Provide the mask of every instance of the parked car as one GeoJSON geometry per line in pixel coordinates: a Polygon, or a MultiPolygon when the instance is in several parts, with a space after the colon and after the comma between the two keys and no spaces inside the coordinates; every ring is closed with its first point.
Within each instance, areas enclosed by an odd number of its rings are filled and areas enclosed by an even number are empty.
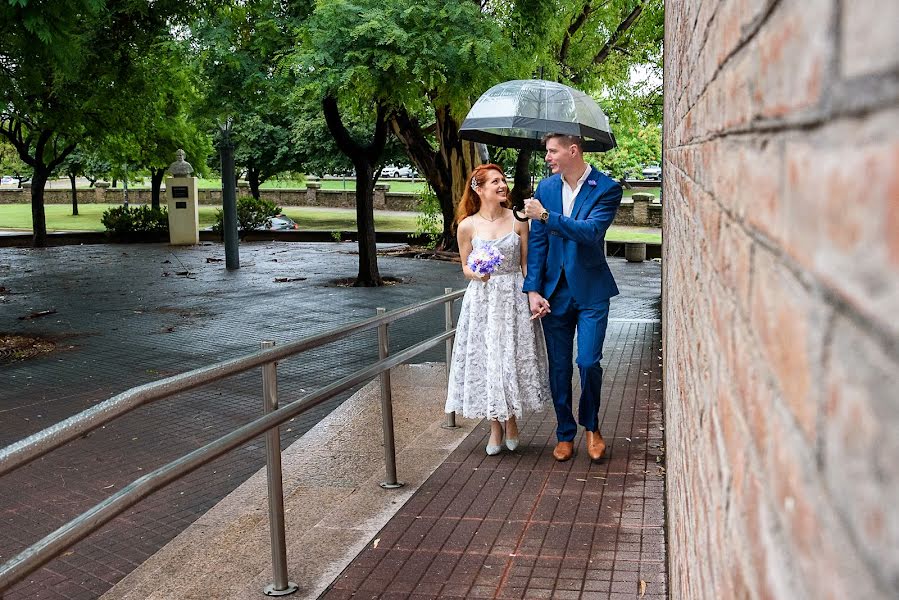
{"type": "Polygon", "coordinates": [[[289,230],[299,230],[299,225],[289,217],[283,214],[279,214],[271,218],[266,226],[259,227],[260,230],[286,231],[289,230]]]}
{"type": "Polygon", "coordinates": [[[387,177],[396,177],[411,178],[417,176],[417,172],[411,167],[407,165],[406,166],[386,165],[382,170],[382,176],[387,177]]]}
{"type": "Polygon", "coordinates": [[[661,179],[661,167],[657,164],[651,164],[644,167],[642,171],[642,175],[644,179],[648,179],[657,180],[661,179]]]}
{"type": "Polygon", "coordinates": [[[17,178],[10,176],[3,176],[0,180],[0,185],[13,185],[18,183],[18,182],[17,178]]]}

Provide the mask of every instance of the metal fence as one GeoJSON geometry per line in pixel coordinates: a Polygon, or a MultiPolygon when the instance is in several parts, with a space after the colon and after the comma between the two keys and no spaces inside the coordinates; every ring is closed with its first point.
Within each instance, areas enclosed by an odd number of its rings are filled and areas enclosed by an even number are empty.
{"type": "MultiPolygon", "coordinates": [[[[453,302],[464,295],[464,290],[454,291],[446,287],[444,295],[388,312],[378,307],[376,316],[279,346],[265,340],[260,351],[243,357],[221,362],[130,389],[95,406],[0,450],[0,477],[101,426],[144,405],[260,367],[263,374],[263,416],[139,478],[21,552],[0,566],[0,596],[10,587],[147,496],[260,435],[265,434],[270,526],[273,563],[273,582],[262,591],[268,596],[289,595],[298,588],[287,576],[279,425],[343,392],[380,375],[386,477],[381,487],[394,488],[402,486],[397,480],[391,396],[390,369],[445,342],[447,373],[455,330],[453,322],[453,302]],[[372,329],[378,329],[379,361],[279,408],[277,386],[277,362],[305,351],[372,329]],[[445,329],[439,334],[389,355],[388,324],[441,304],[445,305],[445,329]]],[[[445,427],[455,427],[454,414],[448,414],[445,427]]]]}

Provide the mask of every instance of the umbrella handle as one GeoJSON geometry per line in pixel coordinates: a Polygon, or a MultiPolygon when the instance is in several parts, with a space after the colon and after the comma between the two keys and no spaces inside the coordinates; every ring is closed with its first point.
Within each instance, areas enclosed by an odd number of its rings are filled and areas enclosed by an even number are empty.
{"type": "Polygon", "coordinates": [[[512,209],[513,215],[518,221],[525,222],[529,221],[527,217],[519,216],[519,212],[523,213],[524,209],[524,198],[518,198],[512,202],[512,209]]]}

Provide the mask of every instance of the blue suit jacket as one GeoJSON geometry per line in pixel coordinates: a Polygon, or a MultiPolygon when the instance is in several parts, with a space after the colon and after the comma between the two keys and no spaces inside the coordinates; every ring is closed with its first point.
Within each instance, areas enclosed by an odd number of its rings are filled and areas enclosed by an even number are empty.
{"type": "Polygon", "coordinates": [[[528,269],[523,288],[523,292],[536,291],[547,299],[553,294],[563,270],[575,301],[582,307],[591,307],[616,295],[619,291],[606,261],[604,249],[604,235],[613,221],[621,201],[623,192],[620,185],[591,166],[591,171],[576,197],[570,217],[563,216],[561,175],[556,174],[540,182],[534,195],[549,213],[547,223],[532,219],[528,247],[528,269]]]}

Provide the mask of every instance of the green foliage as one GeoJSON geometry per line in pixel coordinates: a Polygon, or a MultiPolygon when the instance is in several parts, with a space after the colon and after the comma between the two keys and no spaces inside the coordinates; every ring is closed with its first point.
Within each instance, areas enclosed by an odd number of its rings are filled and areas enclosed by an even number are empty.
{"type": "MultiPolygon", "coordinates": [[[[237,199],[237,214],[238,228],[240,232],[248,232],[267,225],[271,219],[282,212],[281,208],[272,201],[264,198],[257,199],[250,196],[245,196],[237,199]]],[[[219,208],[216,212],[216,220],[212,227],[214,232],[222,234],[224,229],[224,212],[219,208]]]]}
{"type": "Polygon", "coordinates": [[[0,136],[0,175],[5,176],[12,176],[27,180],[30,176],[31,169],[20,157],[15,147],[7,141],[4,137],[0,136]]]}
{"type": "Polygon", "coordinates": [[[169,230],[167,209],[163,207],[159,209],[154,209],[146,205],[129,207],[120,206],[105,210],[100,221],[112,237],[121,238],[151,236],[167,234],[169,230]]]}
{"type": "Polygon", "coordinates": [[[377,100],[388,106],[403,107],[411,113],[432,106],[451,106],[463,116],[476,96],[511,73],[520,73],[524,58],[514,51],[498,23],[483,17],[477,3],[436,0],[332,0],[317,5],[305,28],[305,42],[294,58],[295,67],[301,75],[302,95],[338,94],[345,106],[355,106],[363,115],[377,100]]]}
{"type": "Polygon", "coordinates": [[[648,125],[641,128],[618,128],[615,133],[618,146],[613,150],[600,154],[590,154],[586,157],[594,166],[615,178],[627,176],[638,176],[644,165],[651,164],[661,164],[661,128],[656,125],[648,125]]]}
{"type": "Polygon", "coordinates": [[[439,240],[443,230],[442,214],[439,199],[430,187],[418,196],[417,210],[419,211],[416,220],[416,236],[426,235],[428,240],[427,247],[433,249],[439,240]]]}
{"type": "Polygon", "coordinates": [[[289,99],[296,80],[291,71],[280,66],[282,54],[294,45],[293,20],[304,17],[308,8],[273,2],[251,1],[227,5],[198,21],[193,28],[194,57],[205,94],[202,105],[205,116],[211,122],[221,122],[230,117],[233,122],[231,140],[234,145],[235,166],[252,182],[261,183],[283,172],[301,170],[298,154],[299,148],[291,130],[295,117],[289,99]]]}

